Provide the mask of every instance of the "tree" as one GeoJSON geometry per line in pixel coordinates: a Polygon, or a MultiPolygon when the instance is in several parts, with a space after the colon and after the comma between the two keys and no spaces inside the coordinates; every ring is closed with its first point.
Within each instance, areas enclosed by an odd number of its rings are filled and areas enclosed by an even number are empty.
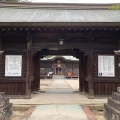
{"type": "Polygon", "coordinates": [[[110,7],[108,8],[111,10],[120,10],[120,4],[116,4],[114,5],[113,5],[110,7]]]}

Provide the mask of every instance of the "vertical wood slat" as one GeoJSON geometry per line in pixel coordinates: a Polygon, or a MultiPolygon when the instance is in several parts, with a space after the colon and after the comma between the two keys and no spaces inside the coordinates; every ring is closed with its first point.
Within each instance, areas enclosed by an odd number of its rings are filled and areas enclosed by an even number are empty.
{"type": "Polygon", "coordinates": [[[116,92],[118,86],[120,86],[120,83],[115,83],[111,82],[107,83],[109,82],[95,82],[94,88],[95,92],[95,95],[112,95],[112,92],[116,92]]]}
{"type": "Polygon", "coordinates": [[[4,82],[0,83],[0,90],[1,92],[5,92],[6,95],[25,95],[25,82],[21,83],[13,82],[5,82],[3,83],[4,82]]]}

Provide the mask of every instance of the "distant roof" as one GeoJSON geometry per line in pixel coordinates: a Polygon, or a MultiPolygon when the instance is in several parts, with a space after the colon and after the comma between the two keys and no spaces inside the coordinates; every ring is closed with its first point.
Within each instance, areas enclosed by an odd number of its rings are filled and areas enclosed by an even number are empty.
{"type": "Polygon", "coordinates": [[[58,58],[61,58],[68,61],[78,61],[80,60],[72,56],[52,56],[49,58],[45,58],[45,57],[40,60],[46,60],[44,61],[49,60],[54,60],[58,58]]]}
{"type": "MultiPolygon", "coordinates": [[[[13,3],[13,5],[14,7],[9,7],[9,5],[8,4],[6,8],[4,5],[0,9],[0,26],[5,26],[3,25],[9,26],[14,23],[17,23],[18,26],[24,23],[24,25],[26,25],[30,23],[35,23],[34,26],[37,22],[37,24],[46,25],[46,23],[55,23],[53,24],[62,23],[64,24],[69,23],[77,23],[82,25],[84,23],[89,23],[91,26],[91,23],[96,23],[98,26],[98,23],[105,23],[105,25],[107,25],[106,23],[110,23],[114,24],[115,23],[119,23],[120,25],[120,10],[90,10],[72,9],[65,9],[65,7],[64,5],[64,9],[50,8],[46,8],[44,5],[46,5],[47,4],[43,4],[43,9],[32,6],[32,7],[28,8],[30,7],[24,8],[20,8],[17,6],[15,7],[13,3]]],[[[73,5],[77,7],[80,5],[73,5]]],[[[67,24],[68,26],[72,24],[67,24]]],[[[10,6],[12,6],[11,4],[10,6]]],[[[23,5],[24,7],[24,4],[23,5]]]]}

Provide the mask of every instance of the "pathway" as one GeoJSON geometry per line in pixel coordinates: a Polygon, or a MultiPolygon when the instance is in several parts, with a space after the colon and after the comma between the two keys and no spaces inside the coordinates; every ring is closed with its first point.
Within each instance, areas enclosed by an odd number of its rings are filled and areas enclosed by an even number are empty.
{"type": "MultiPolygon", "coordinates": [[[[40,96],[38,95],[34,96],[33,98],[28,101],[28,103],[34,104],[38,104],[35,108],[31,115],[28,119],[29,120],[90,120],[87,116],[87,112],[84,112],[83,108],[79,105],[82,104],[89,104],[93,103],[83,94],[80,94],[78,90],[74,90],[69,83],[65,80],[60,80],[61,79],[57,80],[52,80],[51,82],[49,81],[47,88],[40,91],[40,96]],[[39,105],[40,104],[42,105],[39,105]]],[[[95,118],[94,120],[96,120],[95,118]]]]}
{"type": "Polygon", "coordinates": [[[54,81],[48,80],[41,80],[41,85],[45,85],[43,86],[41,86],[41,91],[35,92],[36,93],[32,94],[31,99],[10,99],[10,102],[14,104],[15,105],[39,105],[56,104],[67,104],[84,105],[96,105],[94,104],[100,105],[104,105],[102,104],[107,103],[107,99],[102,98],[100,99],[101,98],[95,99],[88,99],[86,94],[85,96],[85,94],[80,92],[76,89],[74,89],[77,85],[76,86],[77,82],[73,80],[69,80],[69,83],[68,80],[52,80],[54,81]]]}
{"type": "Polygon", "coordinates": [[[28,120],[88,120],[88,119],[81,106],[75,105],[39,105],[41,106],[37,106],[30,117],[29,118],[28,120]]]}

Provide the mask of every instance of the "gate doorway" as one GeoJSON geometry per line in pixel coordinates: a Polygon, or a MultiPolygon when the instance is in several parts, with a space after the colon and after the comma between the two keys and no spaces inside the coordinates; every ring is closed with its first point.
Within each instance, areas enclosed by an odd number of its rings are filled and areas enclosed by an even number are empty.
{"type": "MultiPolygon", "coordinates": [[[[41,83],[41,79],[39,79],[43,76],[40,75],[41,68],[40,70],[41,66],[41,62],[40,58],[43,58],[43,56],[50,55],[62,55],[60,56],[67,55],[71,55],[77,57],[79,60],[78,69],[79,67],[78,82],[79,80],[78,85],[79,83],[78,87],[79,85],[79,91],[82,91],[83,93],[85,85],[85,80],[84,75],[85,77],[84,72],[84,67],[85,67],[81,58],[82,58],[83,54],[80,50],[76,49],[68,50],[48,50],[44,49],[42,50],[37,52],[36,55],[38,57],[34,57],[36,58],[35,61],[38,61],[34,63],[37,65],[35,65],[38,71],[36,71],[35,75],[35,79],[36,83],[35,84],[37,85],[34,85],[38,88],[36,89],[41,89],[40,87],[41,83]]],[[[53,64],[52,67],[53,67],[52,69],[53,75],[64,75],[65,67],[66,67],[65,64],[61,64],[61,66],[59,65],[60,63],[60,61],[58,61],[58,65],[53,64]]],[[[72,74],[72,72],[71,74],[69,70],[68,73],[69,73],[68,75],[72,74]]]]}

